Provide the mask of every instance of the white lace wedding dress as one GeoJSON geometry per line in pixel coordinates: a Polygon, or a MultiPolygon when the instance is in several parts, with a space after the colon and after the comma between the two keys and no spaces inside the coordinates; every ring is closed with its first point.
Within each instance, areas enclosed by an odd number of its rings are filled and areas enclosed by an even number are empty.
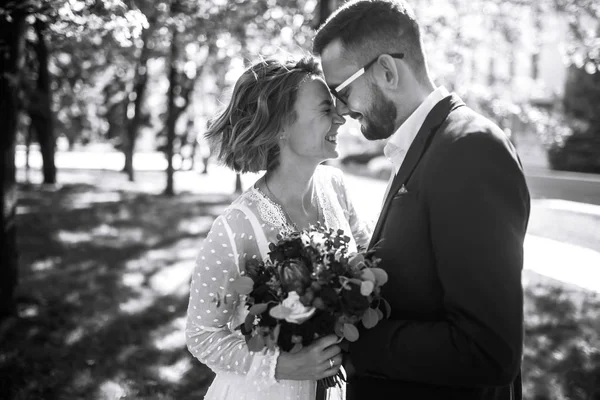
{"type": "MultiPolygon", "coordinates": [[[[212,369],[217,374],[204,399],[209,400],[297,400],[310,400],[315,398],[316,382],[310,381],[276,380],[274,376],[279,351],[250,352],[247,347],[243,335],[235,328],[245,320],[246,312],[243,302],[231,288],[231,284],[244,268],[246,260],[268,257],[268,242],[277,242],[276,237],[280,230],[290,228],[280,207],[257,188],[252,187],[235,200],[215,221],[201,248],[191,282],[186,331],[186,340],[189,351],[200,361],[212,369]]],[[[370,232],[357,216],[347,195],[341,171],[330,166],[318,166],[314,176],[317,199],[326,226],[352,233],[351,248],[356,249],[357,244],[366,247],[370,237],[370,232]]]]}

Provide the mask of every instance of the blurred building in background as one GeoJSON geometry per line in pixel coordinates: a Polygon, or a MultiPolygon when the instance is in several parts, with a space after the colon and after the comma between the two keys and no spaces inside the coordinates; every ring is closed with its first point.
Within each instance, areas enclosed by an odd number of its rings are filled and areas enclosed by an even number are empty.
{"type": "MultiPolygon", "coordinates": [[[[458,93],[469,105],[498,123],[512,139],[525,164],[548,167],[548,148],[561,144],[572,131],[570,122],[564,120],[563,99],[570,65],[586,67],[585,59],[572,51],[573,39],[573,15],[558,11],[551,2],[543,1],[527,3],[512,2],[443,0],[416,0],[412,3],[422,27],[423,38],[432,77],[435,83],[458,93]]],[[[385,175],[390,168],[381,159],[383,143],[369,143],[360,137],[355,124],[349,123],[342,130],[351,133],[341,146],[342,162],[365,164],[372,175],[385,175]]],[[[598,31],[598,20],[580,11],[577,20],[587,31],[598,31]]],[[[586,144],[586,152],[594,144],[586,144]]]]}

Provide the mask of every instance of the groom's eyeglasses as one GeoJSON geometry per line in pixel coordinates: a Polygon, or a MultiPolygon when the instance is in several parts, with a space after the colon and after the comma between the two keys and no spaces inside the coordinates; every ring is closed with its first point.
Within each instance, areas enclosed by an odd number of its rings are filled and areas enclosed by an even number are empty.
{"type": "MultiPolygon", "coordinates": [[[[330,90],[337,100],[341,101],[345,105],[347,105],[346,100],[343,99],[340,93],[357,79],[365,73],[371,66],[375,64],[381,55],[379,55],[372,60],[366,64],[360,69],[335,88],[331,88],[330,90]]],[[[393,58],[400,59],[404,58],[404,53],[394,53],[389,55],[393,58]]]]}

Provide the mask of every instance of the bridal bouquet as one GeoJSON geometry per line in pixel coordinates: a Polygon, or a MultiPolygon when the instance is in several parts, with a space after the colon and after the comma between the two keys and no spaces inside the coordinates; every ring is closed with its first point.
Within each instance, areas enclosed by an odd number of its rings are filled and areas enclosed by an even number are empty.
{"type": "MultiPolygon", "coordinates": [[[[232,283],[235,291],[246,296],[245,303],[249,311],[244,323],[237,327],[244,335],[250,351],[256,351],[277,346],[283,351],[296,352],[316,339],[332,333],[351,342],[359,338],[357,326],[360,322],[366,328],[373,328],[384,316],[383,309],[389,317],[390,306],[380,295],[380,288],[387,280],[387,273],[376,266],[381,261],[368,252],[349,253],[348,246],[350,239],[342,230],[335,231],[318,225],[299,232],[285,232],[278,235],[278,242],[269,244],[269,259],[263,261],[255,260],[246,263],[246,272],[232,283]]],[[[340,372],[337,378],[321,380],[327,388],[337,384],[343,377],[340,372]]]]}

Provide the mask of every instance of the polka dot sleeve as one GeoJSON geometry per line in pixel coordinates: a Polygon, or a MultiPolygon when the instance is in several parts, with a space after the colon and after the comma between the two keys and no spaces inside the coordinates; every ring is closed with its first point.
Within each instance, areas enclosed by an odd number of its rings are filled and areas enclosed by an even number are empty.
{"type": "Polygon", "coordinates": [[[256,247],[253,238],[251,226],[241,212],[234,210],[229,211],[216,219],[200,250],[194,272],[191,281],[186,330],[186,341],[188,349],[196,358],[214,371],[226,371],[245,376],[257,385],[270,385],[276,383],[274,376],[278,352],[249,352],[244,339],[235,328],[241,321],[238,314],[243,311],[242,299],[231,288],[232,282],[240,275],[239,271],[244,269],[244,259],[252,256],[246,251],[256,247]]]}

